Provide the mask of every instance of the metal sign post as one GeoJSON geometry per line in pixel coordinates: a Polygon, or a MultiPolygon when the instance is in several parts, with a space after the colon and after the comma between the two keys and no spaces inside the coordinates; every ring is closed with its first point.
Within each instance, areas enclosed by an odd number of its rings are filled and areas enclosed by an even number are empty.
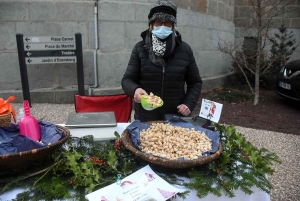
{"type": "Polygon", "coordinates": [[[84,80],[83,63],[82,46],[82,37],[80,33],[76,33],[75,35],[77,50],[76,48],[77,62],[77,73],[78,87],[78,91],[80,95],[84,95],[85,94],[84,89],[84,80]]]}
{"type": "Polygon", "coordinates": [[[29,86],[27,70],[27,66],[25,60],[25,55],[23,41],[23,34],[18,34],[16,35],[17,43],[18,53],[20,70],[22,87],[23,95],[23,99],[28,101],[31,107],[31,100],[29,90],[29,86]]]}
{"type": "Polygon", "coordinates": [[[29,87],[27,69],[27,65],[34,64],[52,64],[73,63],[77,63],[78,94],[84,95],[84,79],[83,66],[82,43],[82,36],[80,33],[76,33],[75,36],[23,36],[23,34],[16,34],[19,61],[21,77],[23,96],[24,100],[28,100],[31,107],[31,103],[29,87]]]}

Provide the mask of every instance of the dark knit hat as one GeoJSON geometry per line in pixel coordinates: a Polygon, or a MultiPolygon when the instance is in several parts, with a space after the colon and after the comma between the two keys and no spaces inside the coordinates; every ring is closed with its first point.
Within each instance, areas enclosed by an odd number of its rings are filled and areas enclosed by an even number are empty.
{"type": "Polygon", "coordinates": [[[176,24],[177,6],[174,3],[169,0],[158,0],[158,1],[150,11],[149,16],[148,14],[149,24],[155,20],[156,19],[162,19],[166,20],[171,21],[175,24],[176,24]]]}

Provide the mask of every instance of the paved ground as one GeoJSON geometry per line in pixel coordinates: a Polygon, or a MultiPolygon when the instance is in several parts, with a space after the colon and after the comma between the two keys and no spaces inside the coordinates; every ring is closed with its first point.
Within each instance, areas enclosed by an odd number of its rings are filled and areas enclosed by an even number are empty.
{"type": "MultiPolygon", "coordinates": [[[[300,169],[299,171],[300,164],[300,136],[273,132],[269,131],[245,128],[241,127],[236,127],[238,131],[245,135],[246,138],[253,144],[258,147],[264,147],[278,154],[282,160],[282,164],[275,164],[274,169],[275,167],[276,172],[272,175],[269,176],[271,182],[274,188],[271,192],[271,201],[300,201],[300,169]]],[[[61,123],[65,123],[69,112],[74,112],[75,110],[73,104],[33,104],[31,110],[31,114],[35,116],[38,119],[42,119],[56,124],[61,123]]],[[[17,112],[22,105],[18,103],[13,103],[13,106],[17,112]]]]}

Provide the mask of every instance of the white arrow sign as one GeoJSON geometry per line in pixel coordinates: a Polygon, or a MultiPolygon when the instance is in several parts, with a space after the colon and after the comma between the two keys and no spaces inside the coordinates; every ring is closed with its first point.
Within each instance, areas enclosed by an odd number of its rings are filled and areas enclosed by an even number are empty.
{"type": "Polygon", "coordinates": [[[69,57],[25,57],[26,63],[27,64],[43,64],[60,63],[58,64],[65,63],[76,63],[77,61],[76,56],[71,56],[69,57]]]}
{"type": "Polygon", "coordinates": [[[24,44],[24,49],[25,51],[32,50],[76,50],[76,46],[75,43],[35,43],[31,44],[24,44]]]}
{"type": "Polygon", "coordinates": [[[60,42],[64,43],[69,42],[75,42],[75,36],[23,36],[23,39],[24,43],[37,43],[54,42],[58,43],[60,42]]]}

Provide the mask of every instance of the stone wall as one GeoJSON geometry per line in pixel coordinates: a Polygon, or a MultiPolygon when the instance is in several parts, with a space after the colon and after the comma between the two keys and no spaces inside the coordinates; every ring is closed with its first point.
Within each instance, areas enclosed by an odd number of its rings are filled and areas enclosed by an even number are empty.
{"type": "MultiPolygon", "coordinates": [[[[153,4],[128,1],[100,1],[99,6],[99,22],[100,50],[99,57],[99,83],[101,87],[119,86],[119,83],[127,66],[128,61],[132,49],[137,42],[141,40],[140,33],[148,28],[148,14],[153,4]],[[110,15],[116,10],[121,14],[115,15],[110,15]]],[[[205,9],[201,1],[182,1],[177,0],[178,10],[178,21],[177,27],[182,36],[183,40],[192,46],[202,78],[207,78],[228,73],[228,65],[230,62],[226,56],[217,50],[217,43],[220,38],[232,41],[234,40],[234,24],[230,21],[221,18],[217,16],[209,15],[211,6],[208,4],[205,9]],[[222,62],[225,58],[226,62],[222,62]],[[189,7],[188,2],[190,2],[189,7]]],[[[219,5],[221,1],[215,1],[219,5]]],[[[233,18],[233,14],[229,17],[233,18]]]]}
{"type": "MultiPolygon", "coordinates": [[[[94,84],[93,55],[95,48],[94,13],[95,0],[70,0],[66,1],[58,0],[0,0],[0,63],[2,71],[0,75],[0,91],[6,90],[1,94],[10,94],[20,92],[21,86],[20,74],[16,44],[16,33],[21,33],[27,36],[48,36],[73,35],[78,32],[82,33],[83,38],[84,68],[86,88],[94,84]]],[[[222,85],[224,78],[229,75],[230,59],[227,55],[218,51],[217,47],[219,39],[234,42],[235,26],[233,22],[234,0],[174,0],[178,7],[178,29],[182,36],[183,40],[191,45],[201,74],[204,80],[204,90],[222,85]]],[[[98,75],[98,87],[93,90],[93,94],[110,93],[114,91],[120,91],[120,82],[127,66],[131,51],[135,44],[141,40],[140,33],[148,28],[148,12],[157,0],[98,0],[98,15],[99,47],[97,51],[98,75]]],[[[51,102],[69,102],[73,100],[72,94],[76,93],[77,77],[75,64],[52,64],[50,65],[28,65],[29,86],[32,92],[36,92],[32,99],[33,102],[47,101],[51,102]],[[45,94],[49,93],[48,97],[39,98],[41,93],[45,94]],[[69,97],[59,97],[65,94],[69,97]]],[[[22,96],[18,95],[17,99],[21,100],[22,96]]]]}
{"type": "MultiPolygon", "coordinates": [[[[7,1],[0,0],[0,63],[2,71],[0,75],[0,90],[16,90],[21,88],[20,72],[19,67],[16,42],[16,34],[21,33],[25,36],[49,36],[72,35],[78,32],[82,33],[84,54],[84,59],[85,79],[87,84],[91,83],[92,78],[93,56],[89,40],[94,40],[91,36],[90,30],[93,30],[94,12],[94,1],[74,1],[70,2],[58,1],[43,1],[5,0],[7,1]]],[[[76,85],[77,80],[76,73],[76,64],[52,64],[50,65],[27,65],[28,71],[29,83],[30,89],[51,88],[61,88],[70,85],[76,85]]]]}
{"type": "Polygon", "coordinates": [[[228,20],[233,21],[234,5],[234,0],[173,0],[173,1],[178,7],[179,8],[196,12],[200,12],[210,14],[208,15],[218,16],[224,19],[228,20]]]}

